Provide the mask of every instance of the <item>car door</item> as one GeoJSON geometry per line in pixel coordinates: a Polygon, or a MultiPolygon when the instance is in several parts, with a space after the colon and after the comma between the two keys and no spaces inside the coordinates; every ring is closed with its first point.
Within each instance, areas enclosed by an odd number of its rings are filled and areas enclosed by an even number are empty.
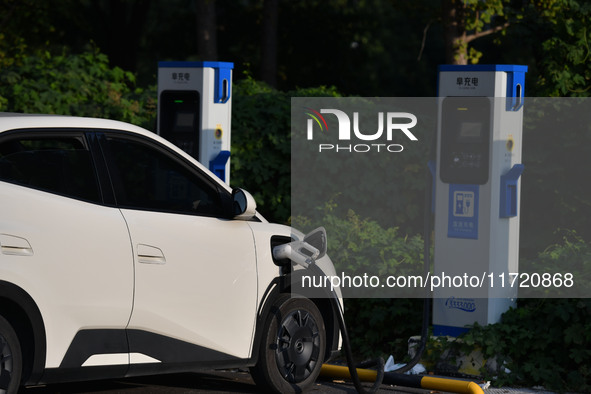
{"type": "Polygon", "coordinates": [[[45,368],[72,368],[96,365],[119,365],[121,375],[126,372],[128,364],[128,351],[125,330],[131,314],[133,291],[133,264],[130,240],[125,222],[119,210],[105,203],[108,191],[100,188],[89,144],[81,130],[40,130],[36,129],[2,133],[0,140],[0,278],[22,288],[36,301],[43,318],[47,344],[45,368]]]}
{"type": "Polygon", "coordinates": [[[252,231],[246,221],[224,219],[224,204],[229,202],[229,193],[172,151],[155,142],[107,132],[102,141],[116,193],[117,203],[125,217],[131,235],[135,265],[135,290],[133,311],[128,329],[131,352],[148,356],[150,362],[209,362],[248,358],[255,326],[257,283],[255,249],[252,231]]]}

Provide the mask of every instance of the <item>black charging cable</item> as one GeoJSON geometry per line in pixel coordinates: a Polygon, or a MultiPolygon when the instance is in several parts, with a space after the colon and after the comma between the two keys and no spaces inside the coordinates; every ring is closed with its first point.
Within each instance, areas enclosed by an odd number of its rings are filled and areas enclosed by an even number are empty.
{"type": "MultiPolygon", "coordinates": [[[[329,297],[333,310],[337,316],[338,322],[342,337],[342,347],[344,351],[350,375],[356,389],[359,394],[369,394],[377,392],[383,381],[384,375],[384,361],[381,357],[377,359],[366,361],[361,364],[355,364],[350,343],[350,341],[344,318],[344,312],[336,294],[334,290],[332,290],[329,297]],[[357,368],[366,368],[376,366],[377,375],[376,380],[368,392],[362,385],[357,372],[357,368]]],[[[314,263],[312,263],[306,268],[313,272],[313,274],[323,277],[327,275],[314,263]]]]}
{"type": "MultiPolygon", "coordinates": [[[[424,210],[423,233],[424,242],[423,249],[423,259],[424,269],[423,278],[426,278],[430,270],[431,263],[430,254],[431,239],[432,219],[432,204],[433,180],[434,176],[429,168],[426,172],[426,184],[424,200],[424,210]]],[[[421,335],[421,339],[417,350],[413,358],[405,365],[393,371],[395,373],[404,373],[412,369],[420,360],[426,348],[426,344],[428,339],[428,331],[430,324],[431,296],[426,290],[425,297],[423,301],[423,311],[421,335]]]]}

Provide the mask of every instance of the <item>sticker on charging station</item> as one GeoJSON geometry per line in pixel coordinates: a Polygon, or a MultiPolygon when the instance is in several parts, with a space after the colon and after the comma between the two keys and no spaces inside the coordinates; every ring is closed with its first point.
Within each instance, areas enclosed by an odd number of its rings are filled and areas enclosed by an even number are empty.
{"type": "Polygon", "coordinates": [[[449,203],[448,226],[448,237],[455,238],[478,239],[478,211],[479,185],[449,184],[449,203]]]}

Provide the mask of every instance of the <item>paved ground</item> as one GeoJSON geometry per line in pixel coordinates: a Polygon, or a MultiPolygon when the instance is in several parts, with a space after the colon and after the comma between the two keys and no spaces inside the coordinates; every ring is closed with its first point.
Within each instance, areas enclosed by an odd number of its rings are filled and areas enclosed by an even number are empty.
{"type": "MultiPolygon", "coordinates": [[[[54,385],[23,389],[19,394],[148,394],[178,394],[211,393],[221,394],[230,393],[259,393],[249,374],[244,371],[238,370],[234,371],[221,371],[198,373],[190,373],[154,376],[105,381],[99,381],[54,385]]],[[[319,380],[310,393],[349,394],[357,393],[352,383],[339,380],[333,381],[319,380]]],[[[382,385],[378,393],[391,394],[430,394],[434,391],[402,387],[382,385]]],[[[499,389],[486,389],[484,394],[551,394],[542,390],[501,388],[499,389]]],[[[371,384],[364,384],[368,389],[371,384]]]]}
{"type": "MultiPolygon", "coordinates": [[[[215,393],[219,394],[232,393],[260,393],[248,373],[243,371],[217,371],[206,373],[189,373],[114,380],[54,385],[24,389],[18,394],[83,394],[174,394],[215,393]]],[[[356,390],[351,382],[319,380],[310,393],[354,394],[356,390]]],[[[431,391],[417,389],[382,385],[379,392],[388,394],[399,393],[426,394],[431,391]]],[[[369,388],[371,384],[365,384],[369,388]]]]}

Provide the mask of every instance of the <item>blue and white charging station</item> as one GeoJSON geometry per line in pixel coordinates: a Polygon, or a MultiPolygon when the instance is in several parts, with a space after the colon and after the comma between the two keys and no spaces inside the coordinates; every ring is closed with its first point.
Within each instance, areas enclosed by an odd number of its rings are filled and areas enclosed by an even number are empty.
{"type": "Polygon", "coordinates": [[[191,62],[163,61],[158,63],[158,112],[157,133],[173,143],[195,158],[229,185],[230,179],[231,113],[231,87],[233,63],[225,62],[191,62]]]}
{"type": "Polygon", "coordinates": [[[483,325],[498,322],[502,313],[515,304],[518,289],[508,285],[509,273],[518,273],[519,219],[519,202],[520,176],[523,170],[521,162],[524,85],[527,66],[511,65],[442,65],[438,71],[438,108],[437,157],[435,176],[434,274],[445,281],[446,286],[434,289],[433,317],[434,335],[447,335],[456,336],[467,330],[464,326],[476,323],[483,325]]]}

